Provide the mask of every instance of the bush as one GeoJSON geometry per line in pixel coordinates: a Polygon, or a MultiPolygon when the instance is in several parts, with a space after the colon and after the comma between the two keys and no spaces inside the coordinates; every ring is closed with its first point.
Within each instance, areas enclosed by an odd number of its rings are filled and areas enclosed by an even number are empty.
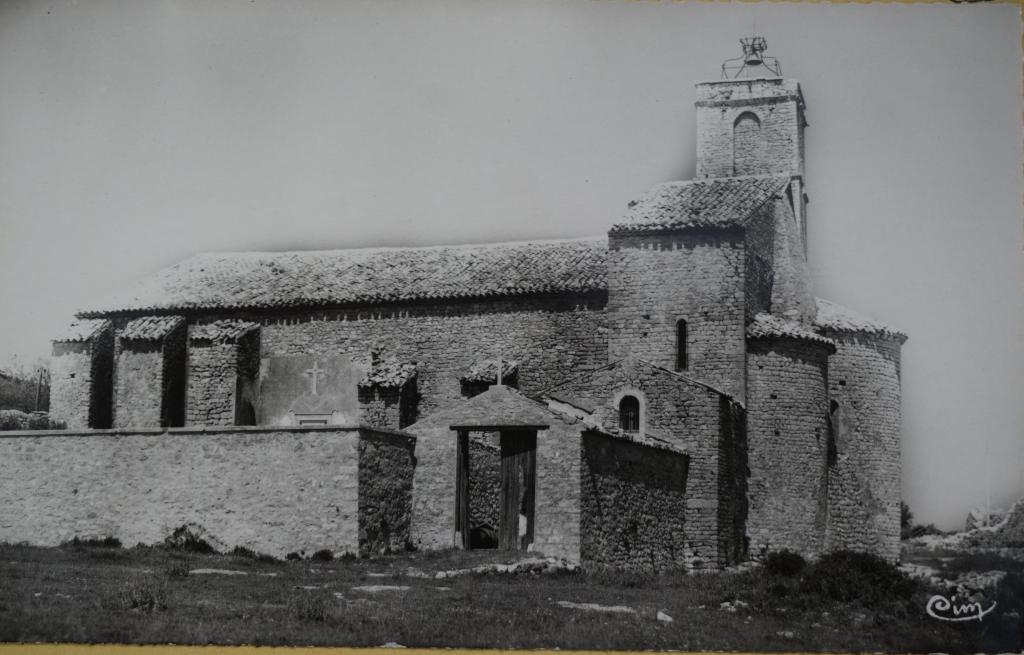
{"type": "Polygon", "coordinates": [[[8,409],[0,410],[0,431],[23,430],[28,429],[28,423],[29,415],[19,410],[8,409]]]}
{"type": "Polygon", "coordinates": [[[875,555],[848,551],[836,551],[822,556],[807,572],[800,586],[804,591],[817,594],[828,599],[848,602],[858,600],[868,604],[876,604],[897,599],[909,599],[916,589],[917,584],[894,565],[875,555]]]}
{"type": "Polygon", "coordinates": [[[0,413],[0,431],[19,430],[36,430],[67,429],[64,422],[52,420],[47,413],[41,411],[28,413],[13,409],[2,409],[0,413]]]}
{"type": "Polygon", "coordinates": [[[303,559],[299,552],[291,552],[286,555],[286,561],[297,561],[303,559]]]}
{"type": "Polygon", "coordinates": [[[191,525],[184,525],[174,530],[170,536],[165,539],[165,546],[172,549],[205,554],[216,553],[217,551],[201,536],[198,527],[191,525]]]}
{"type": "Polygon", "coordinates": [[[122,609],[151,613],[167,609],[168,590],[166,581],[152,576],[144,576],[129,580],[123,584],[119,594],[119,598],[122,609]]]}
{"type": "Polygon", "coordinates": [[[764,567],[766,572],[770,574],[791,577],[796,576],[804,570],[806,566],[806,561],[800,554],[787,550],[781,550],[768,553],[764,560],[764,567]]]}
{"type": "Polygon", "coordinates": [[[268,563],[280,563],[280,560],[273,556],[263,553],[259,553],[243,546],[237,546],[229,553],[234,556],[251,559],[261,562],[268,563]]]}
{"type": "Polygon", "coordinates": [[[312,555],[310,557],[311,560],[327,562],[333,560],[334,556],[332,551],[328,549],[322,549],[317,551],[312,555]]]}
{"type": "Polygon", "coordinates": [[[121,548],[122,544],[118,538],[110,536],[99,538],[94,538],[82,539],[76,536],[71,540],[63,543],[62,546],[69,546],[75,548],[121,548]]]}

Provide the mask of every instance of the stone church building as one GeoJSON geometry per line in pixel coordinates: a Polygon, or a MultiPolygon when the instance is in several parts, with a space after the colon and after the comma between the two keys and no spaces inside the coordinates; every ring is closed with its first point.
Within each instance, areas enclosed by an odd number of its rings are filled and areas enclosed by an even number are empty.
{"type": "Polygon", "coordinates": [[[0,452],[18,462],[17,480],[0,483],[0,541],[18,541],[24,532],[51,543],[86,532],[154,542],[182,523],[200,523],[226,543],[276,553],[323,548],[368,552],[400,548],[501,547],[633,568],[722,567],[785,548],[811,557],[831,549],[856,549],[898,559],[900,511],[900,349],[907,336],[812,294],[807,263],[808,197],[804,167],[806,105],[797,81],[766,76],[697,83],[697,175],[693,180],[659,184],[633,201],[602,238],[436,247],[200,254],[159,272],[82,314],[53,345],[51,409],[68,431],[0,436],[0,452]],[[60,482],[45,473],[63,467],[60,482]]]}

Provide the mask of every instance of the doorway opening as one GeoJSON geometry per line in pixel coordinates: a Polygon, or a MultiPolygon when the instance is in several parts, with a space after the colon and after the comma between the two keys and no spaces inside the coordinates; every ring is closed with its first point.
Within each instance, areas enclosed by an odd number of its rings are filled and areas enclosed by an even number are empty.
{"type": "Polygon", "coordinates": [[[457,436],[456,515],[456,543],[465,549],[488,548],[526,551],[534,541],[536,471],[536,429],[509,429],[494,431],[459,430],[457,436]]]}

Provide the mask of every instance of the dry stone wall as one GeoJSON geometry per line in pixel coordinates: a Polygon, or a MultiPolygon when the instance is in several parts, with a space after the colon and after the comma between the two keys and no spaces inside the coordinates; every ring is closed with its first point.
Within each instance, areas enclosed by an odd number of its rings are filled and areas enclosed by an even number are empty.
{"type": "Polygon", "coordinates": [[[235,424],[235,400],[238,375],[238,349],[236,343],[190,341],[188,352],[187,421],[188,426],[226,426],[235,424]]]}
{"type": "Polygon", "coordinates": [[[786,339],[758,339],[750,341],[747,407],[748,463],[749,469],[747,531],[750,540],[749,555],[759,557],[769,550],[789,549],[805,556],[816,556],[822,551],[827,509],[827,486],[826,459],[829,434],[828,417],[828,348],[822,344],[786,339]]]}
{"type": "Polygon", "coordinates": [[[829,471],[829,520],[827,541],[830,549],[849,549],[873,552],[893,561],[899,558],[901,421],[900,404],[900,344],[892,338],[827,330],[823,333],[837,342],[837,352],[831,357],[829,381],[830,397],[837,405],[833,413],[835,456],[829,471]]]}
{"type": "Polygon", "coordinates": [[[411,546],[411,522],[415,440],[398,434],[363,432],[359,442],[359,495],[358,499],[359,551],[361,555],[371,555],[405,550],[411,546]]]}
{"type": "Polygon", "coordinates": [[[685,520],[687,473],[687,458],[682,454],[640,445],[594,432],[583,434],[582,444],[581,505],[581,560],[633,570],[659,570],[683,567],[687,554],[685,520]]]}
{"type": "Polygon", "coordinates": [[[3,433],[0,437],[0,459],[7,467],[0,481],[0,541],[52,546],[73,538],[116,537],[126,544],[159,542],[185,523],[198,523],[222,543],[280,556],[293,551],[313,552],[326,548],[338,553],[359,551],[360,509],[366,514],[367,549],[389,548],[407,539],[408,485],[412,475],[409,437],[338,428],[226,428],[219,430],[184,429],[168,430],[3,433]],[[373,442],[365,447],[368,461],[379,455],[380,463],[366,474],[371,478],[360,499],[360,439],[373,442]],[[390,477],[377,475],[386,464],[390,477]]]}
{"type": "Polygon", "coordinates": [[[687,374],[716,387],[736,398],[743,398],[745,379],[745,292],[746,256],[743,232],[738,230],[717,230],[712,232],[687,231],[668,234],[618,235],[611,236],[608,269],[608,293],[609,361],[615,361],[633,356],[673,370],[676,366],[677,346],[677,321],[687,321],[687,374]]]}

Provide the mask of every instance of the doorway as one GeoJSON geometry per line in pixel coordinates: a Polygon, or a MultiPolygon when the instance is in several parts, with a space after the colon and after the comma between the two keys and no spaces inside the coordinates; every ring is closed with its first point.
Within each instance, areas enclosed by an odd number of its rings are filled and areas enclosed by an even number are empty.
{"type": "MultiPolygon", "coordinates": [[[[504,550],[527,550],[534,540],[536,471],[536,430],[500,430],[500,492],[497,533],[497,548],[504,550]]],[[[470,485],[471,456],[470,441],[470,431],[461,429],[458,433],[456,489],[456,542],[464,549],[474,548],[471,537],[470,508],[473,501],[472,492],[478,485],[470,485]]]]}

